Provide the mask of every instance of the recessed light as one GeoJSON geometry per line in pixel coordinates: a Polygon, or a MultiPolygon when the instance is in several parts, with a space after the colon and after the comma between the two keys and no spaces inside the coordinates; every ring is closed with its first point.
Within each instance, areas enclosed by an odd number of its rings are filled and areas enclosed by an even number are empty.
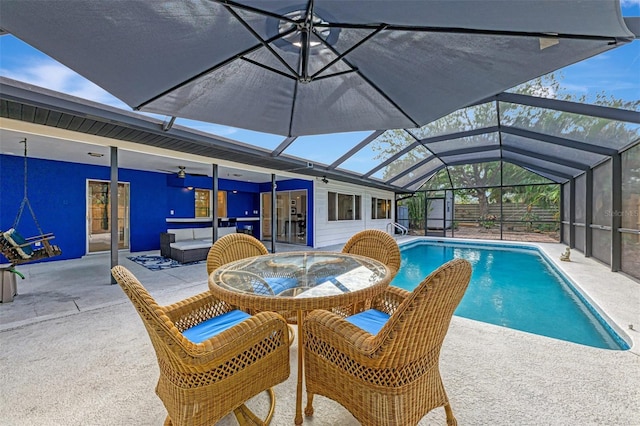
{"type": "Polygon", "coordinates": [[[90,152],[88,152],[88,155],[94,157],[103,157],[104,155],[105,154],[90,152]]]}

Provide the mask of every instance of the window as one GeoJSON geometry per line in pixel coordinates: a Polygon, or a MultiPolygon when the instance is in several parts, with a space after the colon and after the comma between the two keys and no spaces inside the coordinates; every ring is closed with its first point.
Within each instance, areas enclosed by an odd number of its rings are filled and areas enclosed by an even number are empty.
{"type": "Polygon", "coordinates": [[[336,221],[337,219],[337,200],[336,193],[330,192],[328,194],[328,220],[331,221],[336,221]]]}
{"type": "Polygon", "coordinates": [[[210,217],[210,205],[211,207],[210,190],[195,189],[195,218],[206,217],[210,217]]]}
{"type": "Polygon", "coordinates": [[[391,219],[391,199],[381,199],[372,197],[371,206],[371,219],[391,219]]]}
{"type": "MultiPolygon", "coordinates": [[[[211,217],[211,191],[204,189],[195,189],[195,218],[206,218],[211,217]]],[[[227,217],[227,212],[226,191],[218,191],[218,209],[217,213],[218,217],[227,217]]]]}
{"type": "Polygon", "coordinates": [[[217,216],[220,217],[227,217],[227,192],[225,191],[218,191],[218,199],[217,216]]]}
{"type": "Polygon", "coordinates": [[[328,192],[328,221],[345,220],[361,220],[361,196],[357,195],[334,193],[336,192],[328,192]]]}

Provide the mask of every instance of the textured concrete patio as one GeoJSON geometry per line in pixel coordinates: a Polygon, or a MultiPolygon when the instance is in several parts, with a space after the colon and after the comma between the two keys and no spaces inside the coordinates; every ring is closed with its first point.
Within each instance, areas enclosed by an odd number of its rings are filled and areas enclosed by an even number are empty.
{"type": "MultiPolygon", "coordinates": [[[[154,393],[158,372],[155,356],[145,330],[134,309],[117,285],[109,285],[109,255],[94,255],[82,259],[21,266],[20,270],[28,278],[18,283],[19,293],[13,302],[0,305],[0,425],[161,425],[165,415],[164,407],[154,393]]],[[[638,345],[640,324],[640,284],[608,269],[595,261],[573,252],[572,262],[559,264],[574,281],[581,283],[585,292],[634,344],[630,350],[616,351],[597,349],[461,318],[454,317],[441,354],[441,369],[444,382],[460,425],[640,425],[640,350],[638,345]]],[[[136,274],[160,303],[171,303],[207,289],[204,264],[152,272],[126,259],[126,253],[121,253],[120,262],[136,274]]],[[[295,392],[296,344],[291,349],[292,374],[289,379],[276,387],[277,403],[273,425],[293,425],[295,392]]],[[[339,405],[323,397],[316,397],[314,417],[305,418],[305,425],[357,425],[357,421],[339,405]]],[[[438,408],[421,420],[420,425],[445,425],[444,412],[438,408]]],[[[565,247],[559,244],[540,244],[552,259],[557,259],[565,247]]],[[[266,409],[267,397],[262,393],[248,404],[259,413],[266,409]]],[[[237,424],[232,415],[221,421],[225,425],[237,424]]]]}

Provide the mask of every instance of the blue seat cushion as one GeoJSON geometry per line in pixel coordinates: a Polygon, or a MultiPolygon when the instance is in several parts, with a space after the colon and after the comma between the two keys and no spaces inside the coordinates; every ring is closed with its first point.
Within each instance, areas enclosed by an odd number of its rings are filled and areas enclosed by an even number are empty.
{"type": "Polygon", "coordinates": [[[26,240],[14,229],[12,228],[7,231],[3,233],[4,238],[12,245],[13,245],[18,254],[24,259],[29,259],[33,253],[33,249],[30,245],[26,245],[20,248],[21,245],[26,244],[26,240]]]}
{"type": "Polygon", "coordinates": [[[377,334],[389,319],[390,315],[375,309],[370,309],[348,317],[345,319],[351,323],[373,335],[377,334]]]}
{"type": "Polygon", "coordinates": [[[200,343],[238,324],[246,319],[252,317],[248,314],[239,310],[232,310],[221,315],[214,317],[183,331],[183,335],[188,339],[194,343],[200,343]]]}

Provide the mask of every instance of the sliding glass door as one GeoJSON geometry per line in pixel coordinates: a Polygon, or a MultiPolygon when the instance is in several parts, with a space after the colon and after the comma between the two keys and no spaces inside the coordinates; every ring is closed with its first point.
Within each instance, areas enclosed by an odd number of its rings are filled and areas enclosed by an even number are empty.
{"type": "MultiPolygon", "coordinates": [[[[106,181],[96,181],[88,180],[87,205],[87,216],[88,224],[87,229],[88,253],[96,252],[107,251],[111,249],[111,207],[110,182],[106,181]]],[[[118,249],[129,249],[129,184],[125,183],[118,183],[118,249]]]]}
{"type": "MultiPolygon", "coordinates": [[[[276,242],[307,245],[307,190],[296,190],[294,191],[280,191],[276,193],[276,242]]],[[[262,240],[271,240],[271,193],[262,193],[261,199],[262,203],[261,210],[262,240]]]]}

